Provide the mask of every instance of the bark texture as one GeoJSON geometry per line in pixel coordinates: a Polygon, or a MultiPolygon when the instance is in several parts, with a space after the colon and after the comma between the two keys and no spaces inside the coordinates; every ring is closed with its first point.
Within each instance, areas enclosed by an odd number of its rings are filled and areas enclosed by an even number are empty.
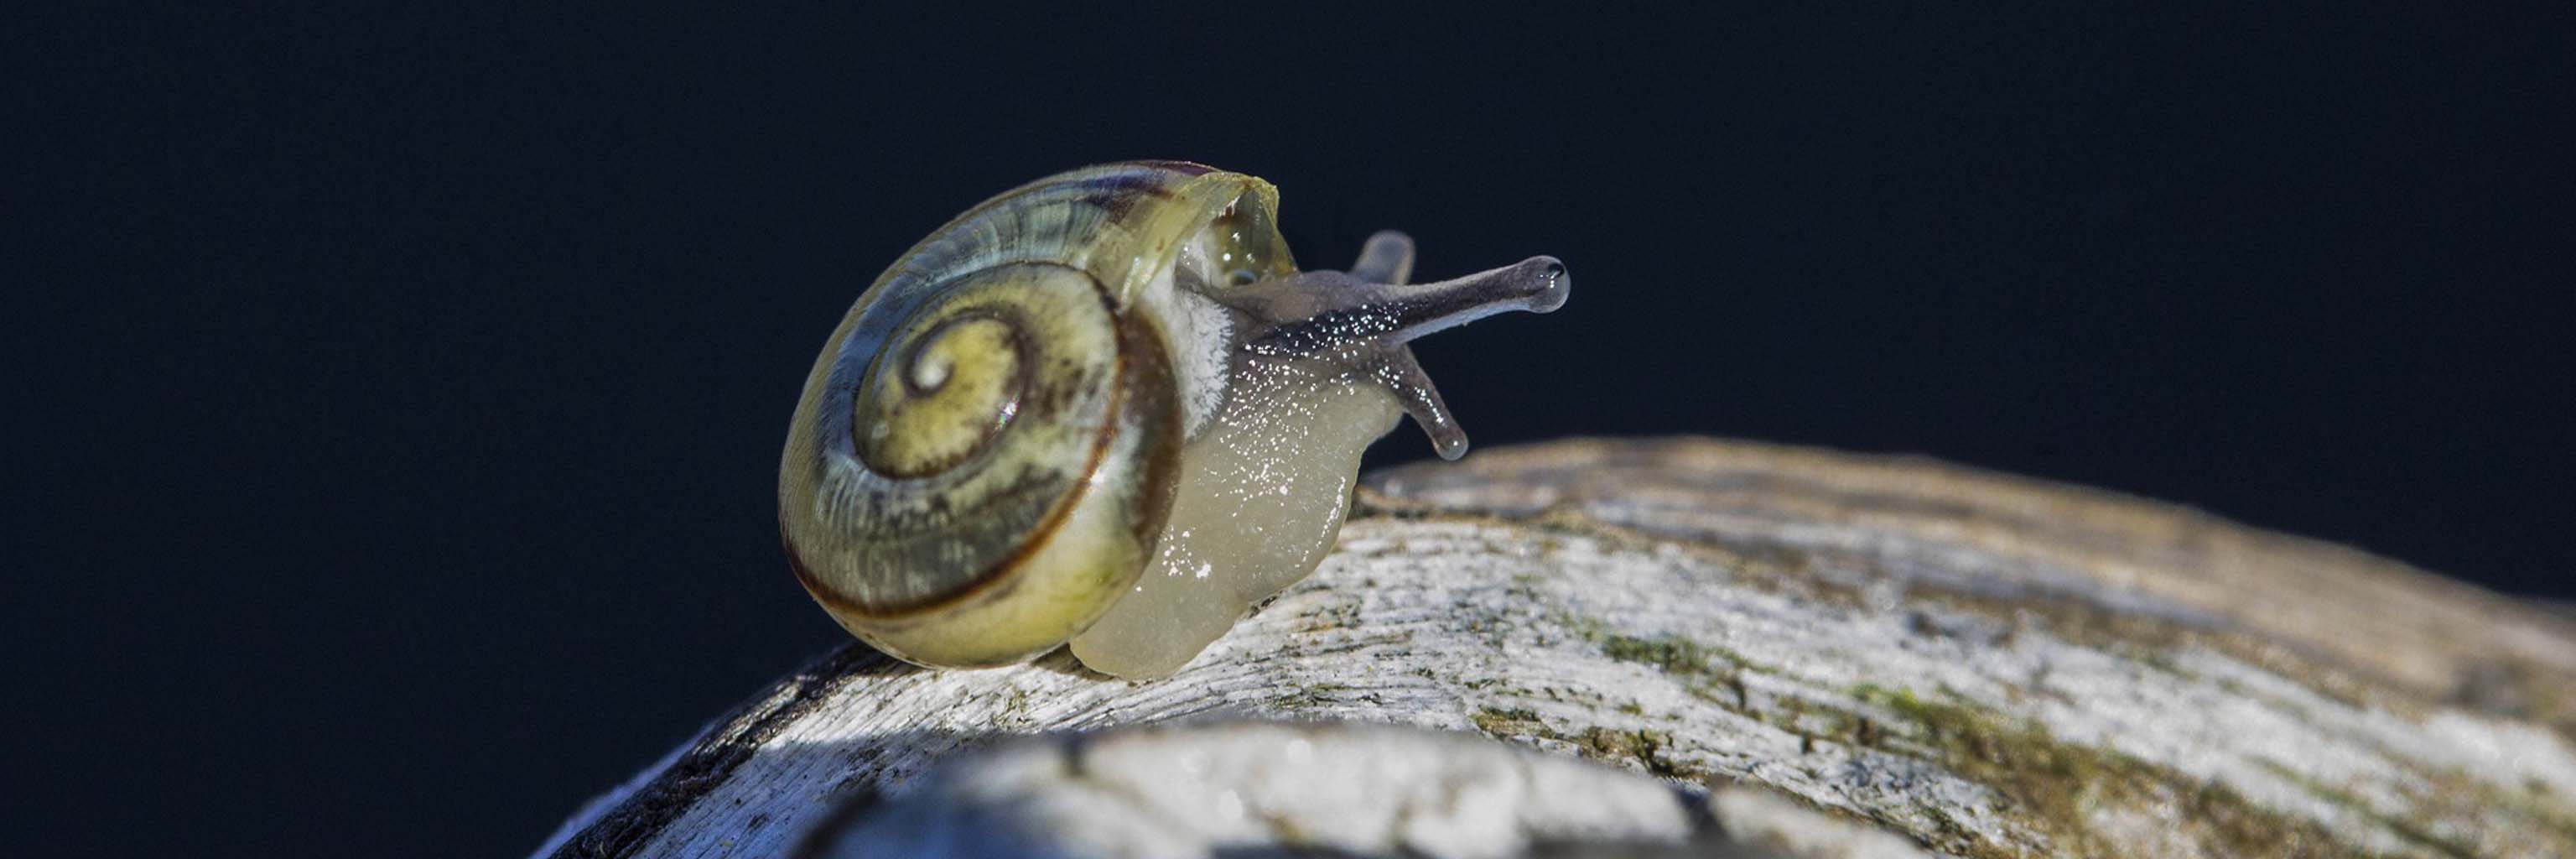
{"type": "Polygon", "coordinates": [[[1335,552],[1311,578],[1259,609],[1173,679],[1136,685],[1085,672],[1061,653],[1022,667],[957,673],[914,670],[853,644],[818,660],[713,723],[699,738],[575,815],[540,856],[884,855],[901,843],[972,855],[1261,855],[1264,850],[1451,855],[1677,850],[1852,856],[2576,855],[2576,626],[2564,615],[2335,545],[2257,531],[2183,508],[1911,459],[1699,439],[1568,441],[1482,452],[1463,463],[1410,466],[1373,476],[1335,552]]]}

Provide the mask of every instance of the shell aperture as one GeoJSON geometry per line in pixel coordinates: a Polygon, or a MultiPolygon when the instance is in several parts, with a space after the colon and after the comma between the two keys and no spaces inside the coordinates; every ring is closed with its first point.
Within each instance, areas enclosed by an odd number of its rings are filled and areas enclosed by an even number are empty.
{"type": "Polygon", "coordinates": [[[1257,602],[1309,574],[1333,543],[1348,503],[1360,452],[1409,412],[1448,459],[1463,453],[1466,439],[1405,343],[1414,337],[1506,310],[1553,311],[1570,288],[1562,265],[1545,257],[1455,280],[1407,286],[1412,245],[1398,233],[1373,236],[1350,272],[1298,272],[1274,226],[1275,191],[1259,179],[1175,161],[1091,167],[1036,182],[978,206],[919,244],[862,296],[820,356],[794,420],[781,471],[781,533],[802,582],[846,629],[896,656],[935,667],[998,664],[1028,658],[1069,640],[1085,665],[1120,677],[1155,678],[1177,670],[1257,602]]]}

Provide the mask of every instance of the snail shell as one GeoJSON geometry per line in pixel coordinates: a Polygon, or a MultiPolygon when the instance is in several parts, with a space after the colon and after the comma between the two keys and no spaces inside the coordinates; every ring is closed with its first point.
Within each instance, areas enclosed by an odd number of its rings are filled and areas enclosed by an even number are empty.
{"type": "Polygon", "coordinates": [[[1398,233],[1374,236],[1351,272],[1298,272],[1275,226],[1276,191],[1262,179],[1183,162],[1134,162],[1079,169],[1011,190],[966,212],[912,248],[863,293],[822,348],[793,417],[779,475],[781,536],[798,579],[840,624],[873,646],[914,663],[955,668],[1018,662],[1068,642],[1089,667],[1126,677],[1156,677],[1174,672],[1255,603],[1309,573],[1332,543],[1346,509],[1360,451],[1409,412],[1449,459],[1464,453],[1465,438],[1405,343],[1416,336],[1504,310],[1554,310],[1570,286],[1560,263],[1546,257],[1448,282],[1406,286],[1412,245],[1398,233]]]}

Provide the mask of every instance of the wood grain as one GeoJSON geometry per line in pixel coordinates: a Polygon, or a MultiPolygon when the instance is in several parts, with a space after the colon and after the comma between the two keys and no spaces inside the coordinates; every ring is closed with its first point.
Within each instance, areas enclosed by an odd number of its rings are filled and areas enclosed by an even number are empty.
{"type": "MultiPolygon", "coordinates": [[[[1583,440],[1480,452],[1463,463],[1410,466],[1375,475],[1327,562],[1167,681],[1134,685],[1085,672],[1061,653],[1015,668],[957,673],[913,670],[852,644],[790,675],[568,822],[539,856],[767,856],[836,849],[830,837],[918,816],[889,811],[1011,758],[1014,737],[1072,750],[1144,729],[1126,748],[1211,748],[1209,737],[1271,735],[1277,722],[1393,725],[1397,744],[1492,743],[1605,768],[1718,805],[1777,810],[1619,837],[1752,845],[1765,820],[1807,813],[1952,856],[2576,855],[2576,629],[2564,615],[2342,547],[2249,529],[2180,507],[1929,462],[1703,439],[1583,440]]],[[[1245,825],[1189,851],[1325,846],[1351,854],[1505,855],[1540,843],[1476,836],[1337,835],[1308,826],[1245,825]]],[[[1290,821],[1364,773],[1304,772],[1316,789],[1271,791],[1234,814],[1253,821],[1290,821]]],[[[960,817],[1070,855],[1100,855],[1098,839],[1047,824],[998,825],[991,809],[960,817]]],[[[1798,845],[1775,834],[1758,843],[1789,855],[1889,855],[1854,841],[1798,845]]],[[[1173,814],[1128,790],[1106,808],[1173,814]]],[[[1491,826],[1529,826],[1521,816],[1493,814],[1491,826]]]]}

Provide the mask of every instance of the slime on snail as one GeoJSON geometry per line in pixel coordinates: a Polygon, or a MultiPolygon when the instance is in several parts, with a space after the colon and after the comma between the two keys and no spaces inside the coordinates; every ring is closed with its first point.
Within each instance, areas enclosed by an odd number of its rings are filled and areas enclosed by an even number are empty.
{"type": "Polygon", "coordinates": [[[923,666],[972,667],[1020,662],[1065,644],[1090,669],[1137,680],[1169,676],[1227,630],[1249,607],[1310,574],[1334,542],[1351,496],[1361,451],[1409,414],[1445,459],[1464,455],[1468,440],[1407,344],[1414,338],[1508,310],[1548,313],[1564,303],[1571,283],[1562,264],[1548,256],[1450,280],[1411,285],[1412,242],[1397,232],[1373,235],[1348,271],[1298,271],[1275,225],[1276,191],[1262,179],[1185,162],[1130,162],[1073,170],[1009,191],[968,211],[917,244],[862,294],[823,347],[799,400],[780,467],[780,528],[791,565],[810,593],[846,629],[878,649],[923,666]]]}

